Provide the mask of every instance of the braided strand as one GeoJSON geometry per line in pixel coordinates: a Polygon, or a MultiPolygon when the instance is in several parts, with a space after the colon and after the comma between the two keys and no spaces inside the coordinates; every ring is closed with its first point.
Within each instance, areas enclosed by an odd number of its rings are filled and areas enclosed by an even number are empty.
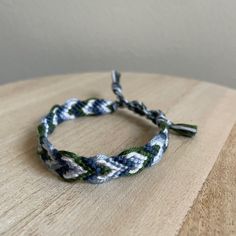
{"type": "Polygon", "coordinates": [[[103,99],[92,98],[82,101],[75,98],[70,99],[62,105],[57,105],[53,106],[49,113],[42,119],[38,127],[38,154],[47,167],[55,172],[64,179],[69,181],[76,180],[83,180],[92,183],[102,183],[123,176],[127,176],[135,174],[146,168],[158,163],[167,149],[169,141],[169,129],[177,130],[183,135],[188,136],[192,136],[196,131],[193,126],[181,124],[182,125],[175,125],[167,119],[163,112],[150,110],[142,103],[135,101],[130,102],[124,98],[120,81],[120,73],[116,71],[112,71],[112,90],[116,95],[118,100],[113,102],[109,100],[103,99]],[[145,146],[130,148],[114,156],[109,156],[102,154],[90,157],[86,157],[67,151],[56,149],[48,139],[48,137],[55,129],[58,125],[65,121],[87,116],[98,116],[110,114],[116,111],[120,107],[125,107],[137,114],[144,116],[159,126],[160,130],[145,146]],[[192,135],[185,135],[187,133],[192,135]]]}

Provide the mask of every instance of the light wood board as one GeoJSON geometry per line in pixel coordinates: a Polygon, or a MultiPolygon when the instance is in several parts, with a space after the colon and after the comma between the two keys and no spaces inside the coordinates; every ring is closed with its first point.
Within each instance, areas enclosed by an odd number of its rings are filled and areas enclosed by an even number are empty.
{"type": "Polygon", "coordinates": [[[236,168],[236,124],[233,128],[213,168],[197,198],[195,201],[193,206],[187,215],[179,235],[227,235],[236,235],[236,201],[235,203],[236,195],[236,176],[235,172],[236,168]]]}
{"type": "MultiPolygon", "coordinates": [[[[154,74],[141,74],[123,73],[122,82],[125,96],[129,99],[137,99],[143,101],[150,109],[161,108],[172,121],[199,124],[199,134],[192,139],[171,135],[169,149],[160,164],[131,177],[122,178],[100,185],[95,185],[79,182],[70,183],[64,182],[55,175],[48,171],[36,155],[36,127],[41,117],[48,112],[52,105],[63,102],[69,98],[74,97],[85,99],[89,97],[97,97],[115,99],[111,89],[110,73],[92,73],[88,74],[57,76],[21,82],[0,86],[0,141],[1,145],[0,156],[0,233],[7,235],[172,235],[193,232],[192,228],[197,226],[191,223],[199,216],[191,217],[191,211],[195,209],[198,194],[218,158],[222,158],[220,154],[229,136],[232,143],[236,140],[235,135],[230,135],[236,120],[236,111],[235,107],[236,91],[224,87],[203,82],[154,74]]],[[[88,118],[83,118],[62,124],[51,137],[51,141],[60,149],[70,150],[85,155],[93,155],[97,153],[116,154],[128,147],[141,145],[145,143],[157,132],[157,128],[150,122],[123,110],[109,116],[88,118]]],[[[213,207],[205,203],[202,207],[207,209],[213,207]]]]}

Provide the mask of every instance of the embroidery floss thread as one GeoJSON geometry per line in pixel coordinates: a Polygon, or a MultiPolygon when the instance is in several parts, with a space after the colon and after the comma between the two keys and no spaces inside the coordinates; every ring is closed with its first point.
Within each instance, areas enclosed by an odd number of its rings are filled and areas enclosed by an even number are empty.
{"type": "Polygon", "coordinates": [[[142,102],[136,101],[128,101],[123,95],[120,83],[120,73],[116,71],[112,71],[112,89],[117,97],[117,101],[113,101],[104,99],[92,98],[82,101],[75,98],[70,99],[62,105],[56,105],[52,107],[50,111],[41,121],[37,129],[38,133],[38,154],[49,169],[55,172],[65,180],[82,180],[96,184],[105,182],[123,176],[127,176],[135,174],[146,168],[158,163],[162,158],[168,146],[169,140],[169,129],[180,135],[188,137],[193,137],[197,132],[197,126],[184,124],[175,124],[169,120],[161,110],[149,110],[142,102]],[[48,139],[48,136],[53,133],[57,125],[65,121],[86,116],[97,116],[111,114],[121,108],[126,108],[131,111],[145,117],[150,120],[161,129],[148,143],[143,146],[130,148],[121,152],[120,154],[113,156],[109,156],[102,154],[98,154],[92,157],[86,157],[67,151],[56,149],[48,139]]]}

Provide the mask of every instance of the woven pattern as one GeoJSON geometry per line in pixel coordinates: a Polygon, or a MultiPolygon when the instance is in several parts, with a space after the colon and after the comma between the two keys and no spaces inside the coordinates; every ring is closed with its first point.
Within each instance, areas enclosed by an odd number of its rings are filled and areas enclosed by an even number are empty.
{"type": "Polygon", "coordinates": [[[80,117],[87,116],[96,116],[109,114],[115,111],[118,107],[116,103],[109,100],[91,98],[85,101],[81,101],[77,99],[70,99],[63,105],[55,105],[48,114],[42,119],[38,129],[39,144],[38,153],[43,161],[50,169],[54,171],[66,180],[83,180],[88,181],[91,183],[100,183],[123,176],[133,175],[148,167],[158,163],[161,159],[168,146],[168,130],[167,126],[163,125],[160,128],[160,132],[142,147],[136,147],[128,149],[115,156],[111,156],[111,157],[101,154],[91,157],[84,157],[71,152],[58,150],[49,142],[48,137],[60,123],[80,117]]]}
{"type": "Polygon", "coordinates": [[[39,140],[38,153],[42,159],[49,168],[57,173],[66,180],[76,180],[78,179],[88,181],[92,183],[102,183],[115,178],[136,174],[145,168],[154,165],[160,161],[168,146],[169,138],[169,130],[173,131],[178,134],[187,137],[193,137],[197,132],[197,126],[185,124],[176,124],[169,120],[161,110],[149,110],[143,103],[136,100],[132,101],[128,101],[123,94],[120,79],[121,74],[117,71],[112,71],[112,89],[118,100],[114,101],[93,98],[83,101],[76,99],[70,99],[63,105],[57,105],[52,108],[48,115],[43,118],[38,128],[38,134],[39,140]],[[119,108],[126,108],[131,111],[150,120],[160,128],[160,132],[155,135],[148,143],[141,147],[130,148],[122,152],[116,156],[108,156],[101,154],[91,157],[85,157],[71,152],[58,150],[49,142],[48,137],[60,123],[80,117],[87,116],[98,116],[112,113],[119,108]]]}

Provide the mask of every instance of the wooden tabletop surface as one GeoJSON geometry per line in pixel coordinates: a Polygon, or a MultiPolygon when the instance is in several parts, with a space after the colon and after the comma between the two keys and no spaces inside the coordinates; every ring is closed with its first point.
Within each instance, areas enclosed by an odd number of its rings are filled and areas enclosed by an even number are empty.
{"type": "MultiPolygon", "coordinates": [[[[86,74],[56,76],[4,85],[0,86],[0,148],[0,234],[12,235],[147,235],[235,235],[236,205],[236,171],[236,111],[235,107],[236,91],[220,86],[203,82],[154,74],[142,74],[124,73],[121,82],[127,99],[137,99],[142,101],[151,109],[162,109],[172,121],[197,124],[200,128],[197,136],[191,139],[174,135],[170,135],[170,145],[163,160],[157,165],[131,177],[122,178],[99,185],[95,185],[79,182],[67,183],[48,171],[36,154],[37,141],[36,134],[36,127],[40,119],[55,104],[60,104],[72,97],[83,99],[94,97],[115,99],[111,89],[110,73],[92,73],[86,74]]],[[[72,151],[85,155],[93,155],[97,153],[116,154],[128,147],[139,146],[147,142],[158,130],[152,123],[127,111],[123,110],[108,116],[84,118],[65,123],[58,127],[50,139],[58,148],[72,151]]]]}

